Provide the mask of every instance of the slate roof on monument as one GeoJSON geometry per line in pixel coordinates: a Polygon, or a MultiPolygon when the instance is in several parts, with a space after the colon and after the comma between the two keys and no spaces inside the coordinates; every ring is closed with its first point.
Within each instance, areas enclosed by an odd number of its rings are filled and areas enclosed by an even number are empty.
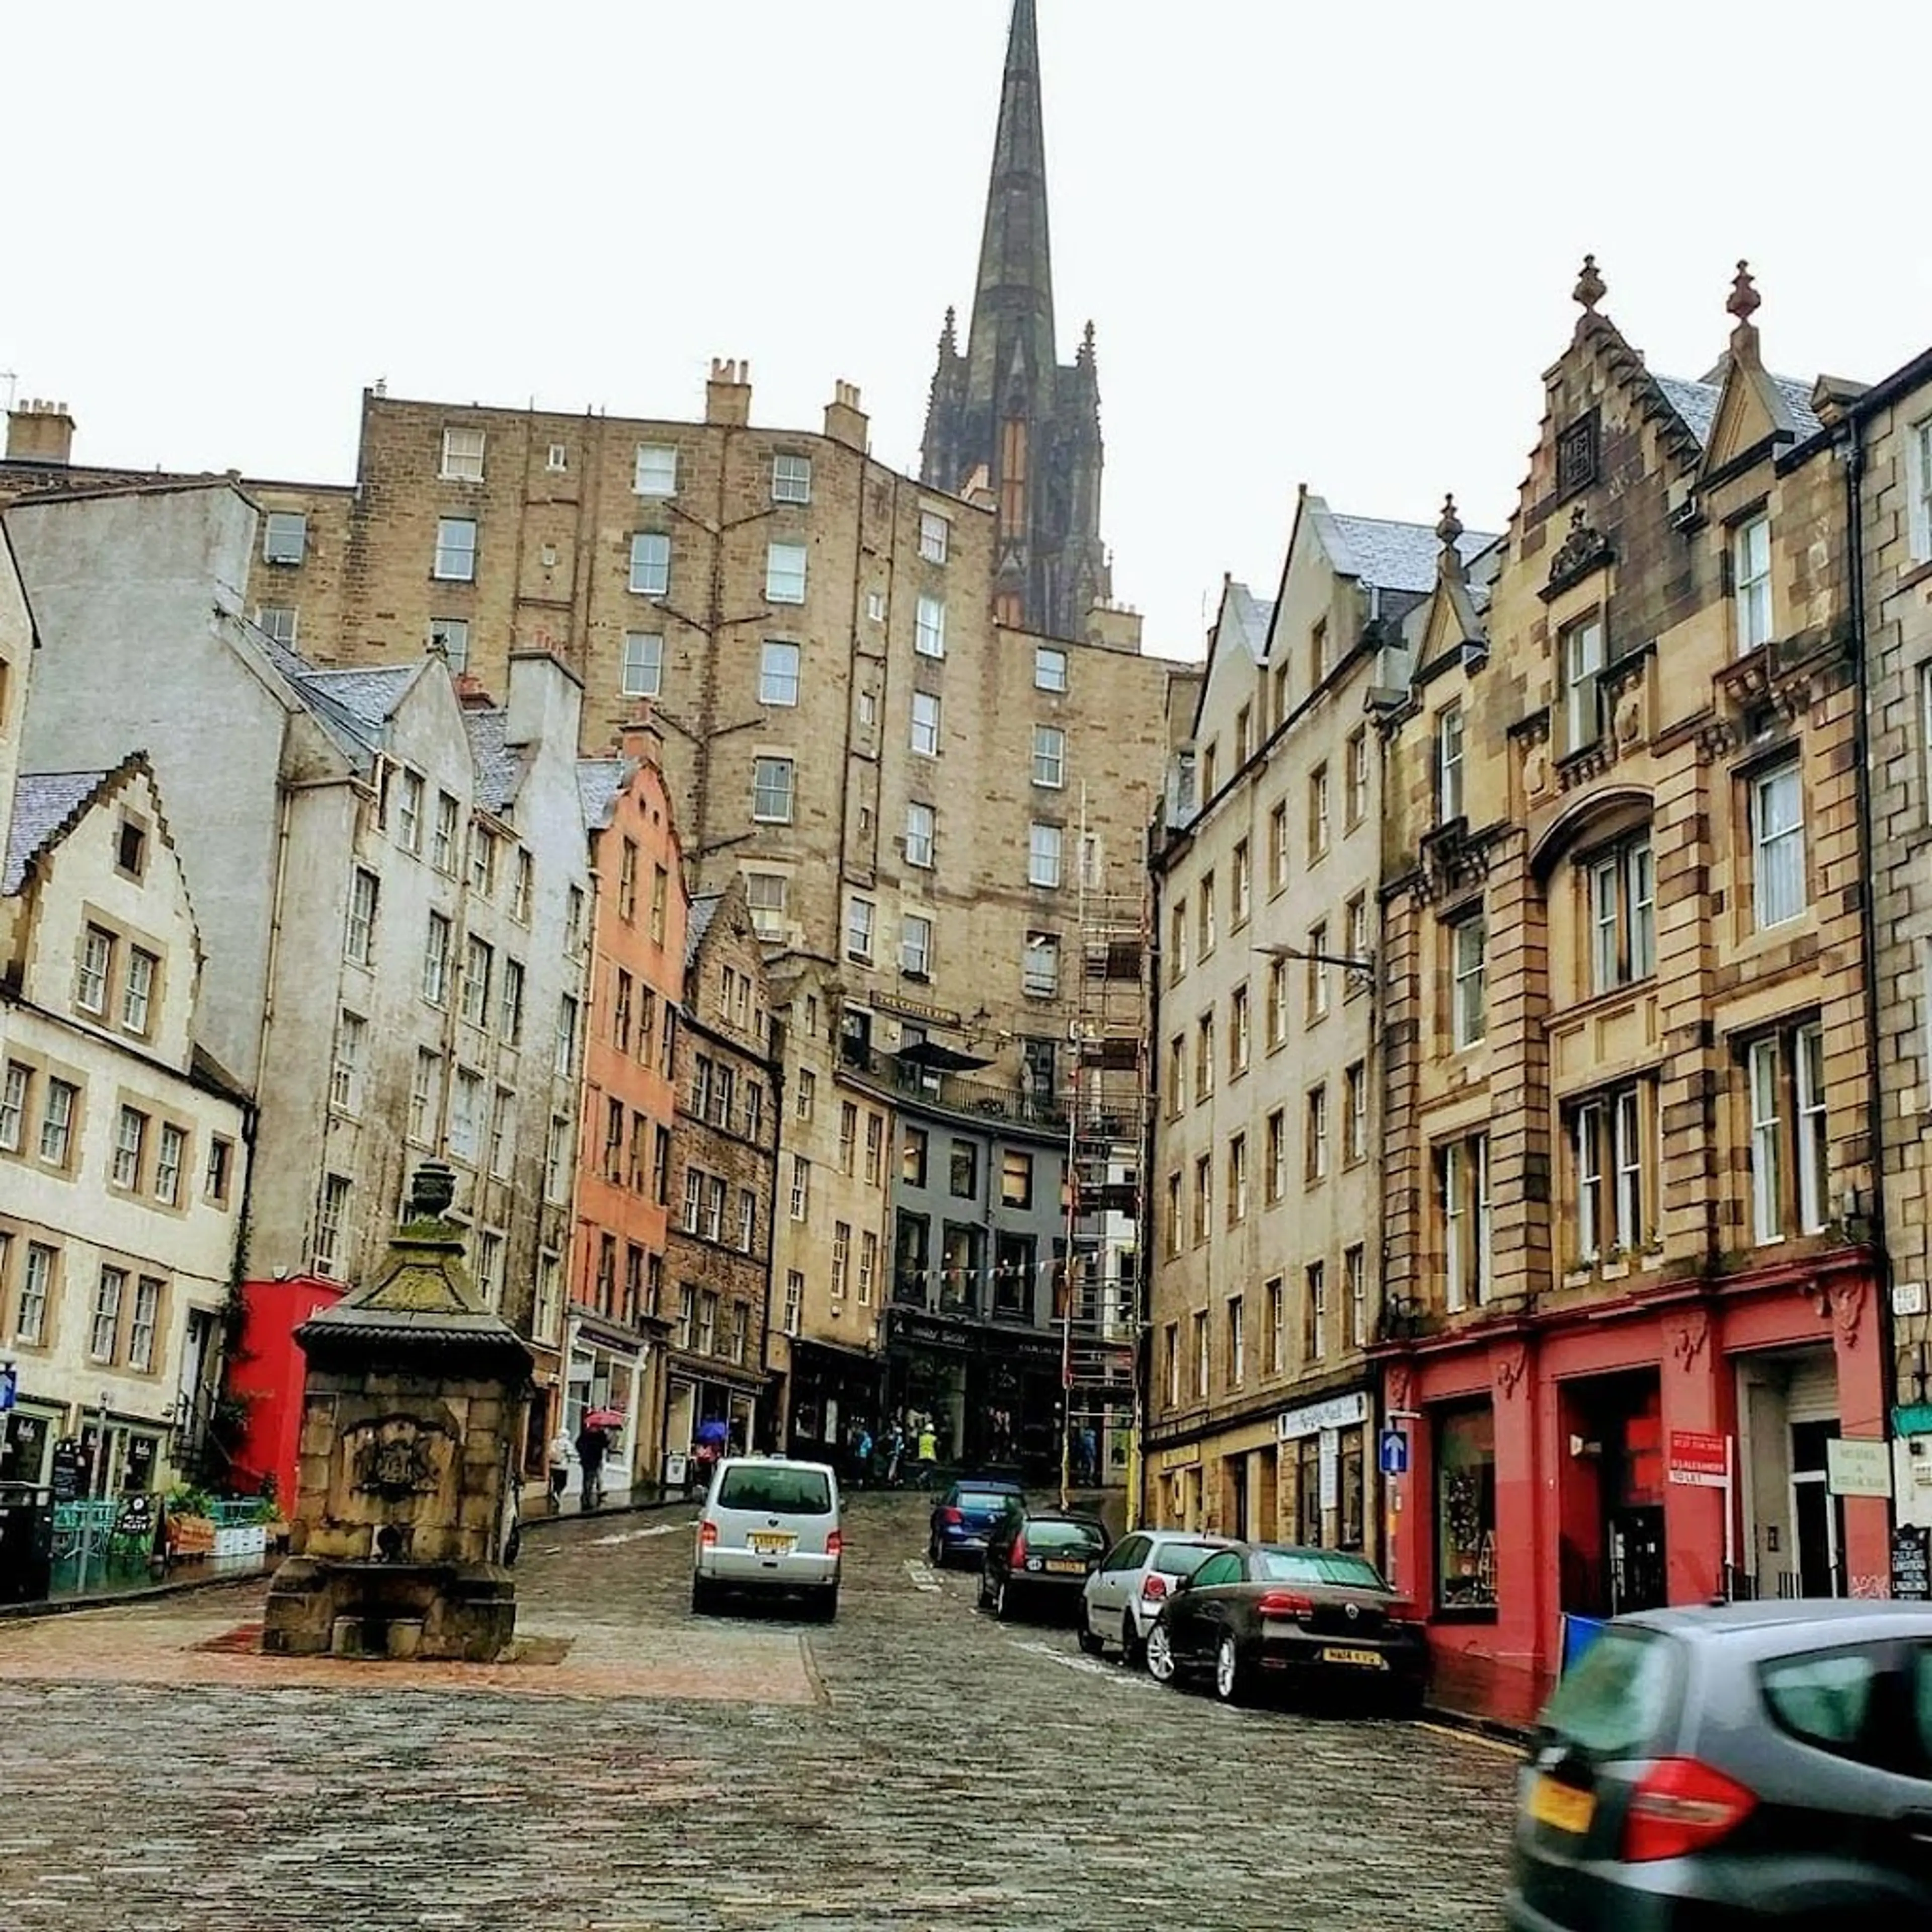
{"type": "Polygon", "coordinates": [[[1257,598],[1246,584],[1229,579],[1224,603],[1223,626],[1232,622],[1234,634],[1245,647],[1252,662],[1258,665],[1266,662],[1269,634],[1275,608],[1274,602],[1257,598]]]}
{"type": "Polygon", "coordinates": [[[465,708],[462,716],[470,746],[478,804],[498,816],[507,816],[519,790],[524,769],[523,754],[506,746],[507,712],[502,709],[465,708]]]}
{"type": "Polygon", "coordinates": [[[579,796],[586,829],[598,831],[608,826],[616,800],[624,788],[625,760],[614,758],[580,759],[576,767],[579,796]]]}
{"type": "Polygon", "coordinates": [[[696,961],[701,945],[725,895],[721,890],[694,896],[690,902],[686,952],[686,967],[688,972],[696,961]]]}
{"type": "MultiPolygon", "coordinates": [[[[1701,446],[1708,446],[1722,392],[1722,382],[1656,376],[1652,379],[1701,446]]],[[[1806,440],[1823,428],[1811,405],[1814,384],[1791,377],[1773,375],[1769,377],[1790,412],[1799,440],[1806,440]]]]}

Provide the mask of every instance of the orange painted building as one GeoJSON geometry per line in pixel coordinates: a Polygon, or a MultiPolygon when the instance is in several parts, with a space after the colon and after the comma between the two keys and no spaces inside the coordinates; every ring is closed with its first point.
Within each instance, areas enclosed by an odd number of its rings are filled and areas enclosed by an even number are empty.
{"type": "Polygon", "coordinates": [[[688,908],[677,835],[662,767],[662,740],[646,718],[622,728],[618,757],[582,760],[579,770],[592,877],[593,910],[588,1029],[570,1261],[564,1429],[574,1440],[586,1411],[620,1410],[625,1423],[610,1431],[605,1490],[656,1483],[662,1429],[663,1275],[675,1102],[671,1070],[682,992],[688,908]]]}

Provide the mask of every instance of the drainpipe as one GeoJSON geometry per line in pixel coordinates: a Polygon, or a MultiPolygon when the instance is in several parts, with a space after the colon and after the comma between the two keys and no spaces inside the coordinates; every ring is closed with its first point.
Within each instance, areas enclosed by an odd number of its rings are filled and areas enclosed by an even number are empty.
{"type": "Polygon", "coordinates": [[[1860,929],[1864,964],[1862,986],[1868,1068],[1867,1124],[1871,1178],[1870,1242],[1874,1252],[1876,1326],[1882,1367],[1881,1436],[1890,1440],[1889,1411],[1896,1390],[1897,1366],[1892,1318],[1892,1261],[1887,1240],[1884,1154],[1885,1097],[1881,1079],[1879,942],[1872,875],[1872,860],[1880,848],[1874,818],[1870,767],[1870,678],[1862,485],[1865,464],[1863,416],[1855,405],[1848,412],[1848,443],[1844,452],[1850,604],[1856,707],[1854,719],[1854,770],[1858,817],[1864,861],[1859,882],[1860,929]]]}

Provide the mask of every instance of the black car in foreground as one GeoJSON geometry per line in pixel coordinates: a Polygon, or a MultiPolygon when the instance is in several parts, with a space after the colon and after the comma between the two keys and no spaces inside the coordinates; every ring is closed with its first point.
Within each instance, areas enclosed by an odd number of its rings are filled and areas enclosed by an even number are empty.
{"type": "Polygon", "coordinates": [[[979,1585],[978,1605],[1004,1621],[1025,1611],[1040,1615],[1051,1611],[1070,1620],[1080,1609],[1087,1578],[1100,1562],[1108,1547],[1108,1534],[1100,1520],[1070,1510],[1018,1509],[1005,1516],[988,1533],[979,1585]]]}
{"type": "Polygon", "coordinates": [[[1522,1779],[1507,1922],[1522,1932],[1740,1932],[1757,1925],[1793,1932],[1932,1926],[1932,1606],[1880,1601],[1791,1600],[1644,1612],[1612,1620],[1562,1680],[1542,1714],[1522,1779]]]}
{"type": "Polygon", "coordinates": [[[1349,1552],[1276,1544],[1238,1544],[1214,1553],[1171,1591],[1146,1639],[1146,1668],[1157,1681],[1175,1684],[1198,1674],[1210,1673],[1216,1695],[1225,1702],[1242,1702],[1268,1688],[1328,1688],[1366,1693],[1407,1713],[1420,1708],[1426,1675],[1426,1646],[1421,1622],[1366,1558],[1349,1552]]]}

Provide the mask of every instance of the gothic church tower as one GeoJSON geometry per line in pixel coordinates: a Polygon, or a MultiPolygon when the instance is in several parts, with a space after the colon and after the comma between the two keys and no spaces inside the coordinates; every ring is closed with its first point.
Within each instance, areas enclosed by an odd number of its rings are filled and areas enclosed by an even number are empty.
{"type": "Polygon", "coordinates": [[[970,332],[963,354],[957,344],[955,311],[947,310],[922,442],[922,481],[950,492],[964,491],[982,470],[998,502],[999,544],[994,614],[1001,622],[1060,637],[1084,638],[1089,610],[1111,594],[1108,563],[1099,533],[1102,452],[1093,326],[1089,322],[1072,364],[1057,363],[1035,0],[1015,0],[970,332]]]}

